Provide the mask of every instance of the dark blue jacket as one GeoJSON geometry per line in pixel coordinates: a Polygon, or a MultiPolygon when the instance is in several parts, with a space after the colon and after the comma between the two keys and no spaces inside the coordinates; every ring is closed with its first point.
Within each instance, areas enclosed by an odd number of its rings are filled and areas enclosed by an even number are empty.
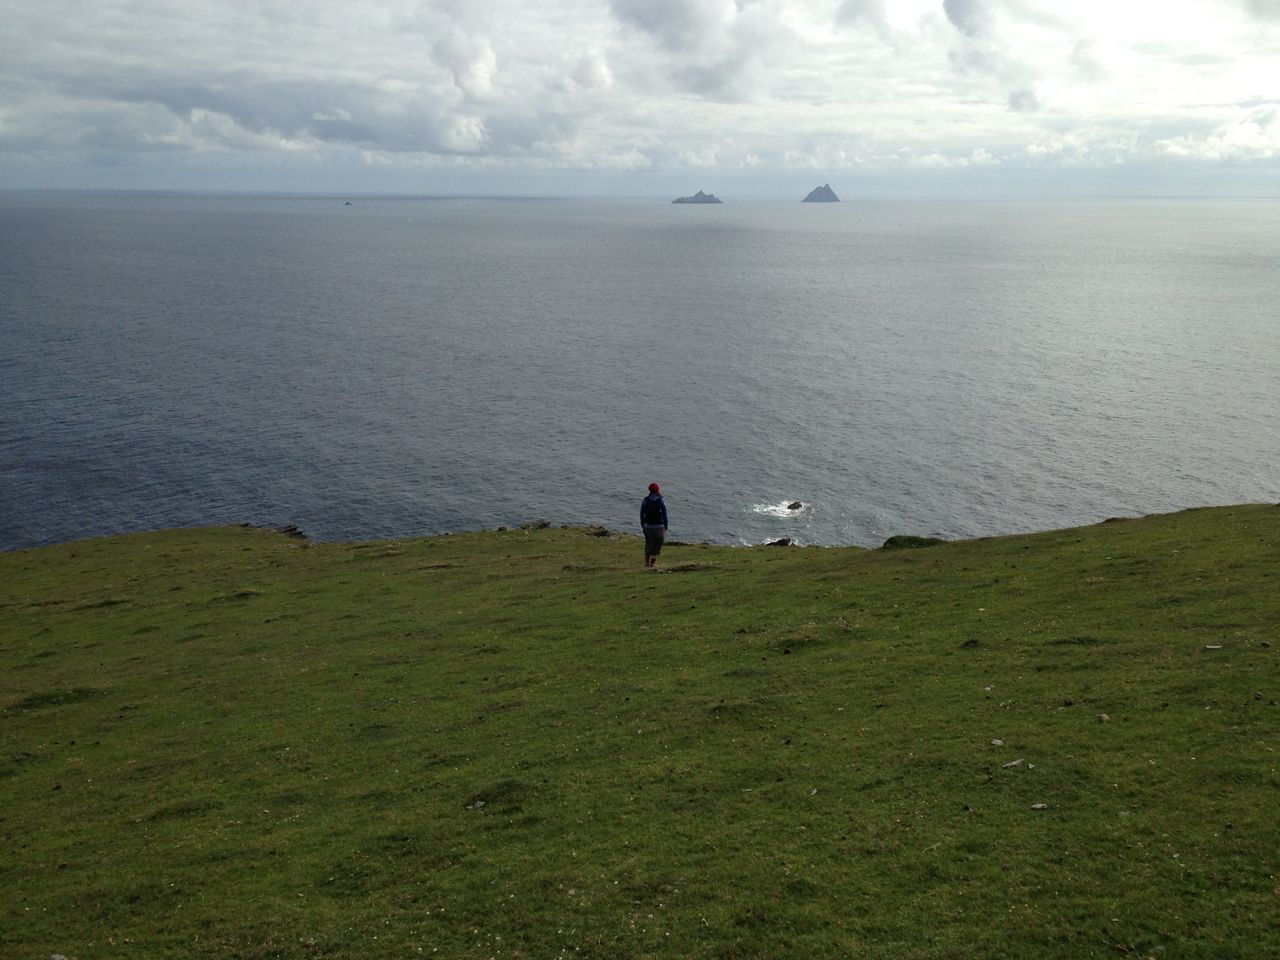
{"type": "Polygon", "coordinates": [[[642,501],[641,510],[641,527],[660,528],[666,529],[668,525],[668,519],[665,504],[662,497],[651,493],[642,501]],[[660,522],[652,522],[660,515],[660,522]]]}

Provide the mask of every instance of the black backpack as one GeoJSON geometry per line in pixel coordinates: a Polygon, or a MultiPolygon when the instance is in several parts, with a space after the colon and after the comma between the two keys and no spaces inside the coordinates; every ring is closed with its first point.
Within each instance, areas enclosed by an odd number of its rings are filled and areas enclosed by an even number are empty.
{"type": "Polygon", "coordinates": [[[646,497],[643,502],[642,507],[642,524],[647,525],[659,526],[663,524],[662,509],[662,502],[661,498],[652,498],[646,497]]]}

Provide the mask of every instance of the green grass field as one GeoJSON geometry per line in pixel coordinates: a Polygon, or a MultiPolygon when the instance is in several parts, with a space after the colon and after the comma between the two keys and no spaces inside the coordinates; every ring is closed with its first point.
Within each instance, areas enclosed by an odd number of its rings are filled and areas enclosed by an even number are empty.
{"type": "Polygon", "coordinates": [[[659,573],[643,570],[639,540],[576,529],[520,530],[379,543],[311,545],[269,532],[236,528],[159,532],[0,554],[0,831],[0,957],[309,958],[809,958],[1280,957],[1280,595],[1280,507],[1246,506],[1199,510],[1048,533],[897,550],[668,547],[659,573]]]}

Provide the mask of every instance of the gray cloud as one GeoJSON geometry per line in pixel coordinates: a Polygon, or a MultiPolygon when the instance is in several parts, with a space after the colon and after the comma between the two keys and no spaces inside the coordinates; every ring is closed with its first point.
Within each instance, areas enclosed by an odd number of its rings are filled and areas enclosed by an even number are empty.
{"type": "Polygon", "coordinates": [[[843,0],[836,12],[836,23],[851,24],[862,22],[869,24],[880,31],[886,31],[888,27],[885,0],[843,0]]]}
{"type": "Polygon", "coordinates": [[[656,48],[663,78],[678,91],[727,102],[750,100],[764,93],[770,71],[764,64],[769,60],[776,70],[788,57],[788,49],[796,39],[790,30],[776,15],[774,6],[747,0],[730,3],[719,0],[610,0],[609,8],[618,21],[651,41],[656,48]]]}
{"type": "Polygon", "coordinates": [[[609,0],[609,7],[619,20],[636,28],[654,38],[664,48],[670,51],[684,52],[702,49],[725,32],[732,18],[731,8],[716,0],[609,0]]]}
{"type": "Polygon", "coordinates": [[[1025,89],[1016,89],[1009,94],[1008,100],[1009,108],[1016,112],[1034,112],[1040,108],[1039,100],[1033,90],[1025,89]]]}
{"type": "Polygon", "coordinates": [[[982,0],[944,0],[943,6],[946,17],[956,28],[969,36],[976,36],[983,31],[986,23],[986,12],[983,5],[982,0]]]}
{"type": "Polygon", "coordinates": [[[1002,96],[1011,112],[1028,113],[1040,110],[1041,104],[1035,89],[1041,81],[1042,67],[1033,59],[1039,51],[1015,49],[1006,38],[1005,30],[1011,25],[1029,21],[1051,29],[1056,24],[1052,18],[1036,10],[1027,10],[1017,4],[987,0],[944,0],[944,11],[948,21],[962,34],[948,56],[951,63],[960,74],[988,78],[995,88],[991,95],[1002,96]]]}
{"type": "Polygon", "coordinates": [[[1077,77],[1088,83],[1095,83],[1104,79],[1107,75],[1107,70],[1097,57],[1094,45],[1090,40],[1084,39],[1077,42],[1072,50],[1070,63],[1077,77]]]}
{"type": "Polygon", "coordinates": [[[1245,0],[1245,9],[1256,17],[1266,19],[1280,19],[1280,0],[1245,0]]]}

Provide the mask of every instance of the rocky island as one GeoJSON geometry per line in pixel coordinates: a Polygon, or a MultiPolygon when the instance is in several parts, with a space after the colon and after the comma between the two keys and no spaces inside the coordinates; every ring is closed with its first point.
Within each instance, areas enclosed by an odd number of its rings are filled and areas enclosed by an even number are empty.
{"type": "Polygon", "coordinates": [[[723,202],[715,195],[705,193],[700,190],[695,195],[680,197],[672,201],[674,204],[719,204],[723,202]]]}
{"type": "Polygon", "coordinates": [[[840,202],[839,198],[832,189],[829,184],[825,184],[815,188],[801,201],[806,203],[819,202],[840,202]]]}

